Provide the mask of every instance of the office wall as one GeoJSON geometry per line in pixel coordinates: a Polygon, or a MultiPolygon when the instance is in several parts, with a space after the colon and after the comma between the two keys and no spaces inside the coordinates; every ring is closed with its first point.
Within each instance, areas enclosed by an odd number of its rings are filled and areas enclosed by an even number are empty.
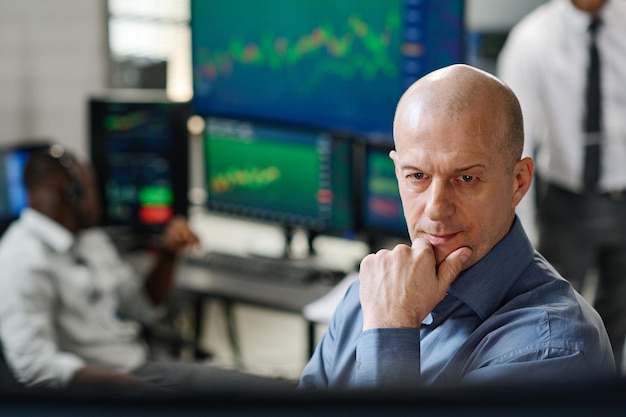
{"type": "Polygon", "coordinates": [[[546,2],[548,0],[466,0],[466,21],[469,31],[507,31],[524,16],[533,9],[546,2]]]}
{"type": "Polygon", "coordinates": [[[51,138],[73,149],[80,155],[87,155],[86,142],[86,99],[90,93],[101,91],[105,87],[107,74],[106,17],[106,0],[0,0],[0,145],[14,142],[24,138],[39,137],[51,138]]]}

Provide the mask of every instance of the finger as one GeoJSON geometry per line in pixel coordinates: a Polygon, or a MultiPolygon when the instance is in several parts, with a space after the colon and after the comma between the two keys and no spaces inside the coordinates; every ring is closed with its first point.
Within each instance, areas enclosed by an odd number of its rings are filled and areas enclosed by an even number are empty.
{"type": "Polygon", "coordinates": [[[437,271],[437,277],[443,287],[447,289],[452,282],[456,279],[462,270],[472,253],[471,249],[467,247],[461,247],[448,255],[441,263],[437,271]]]}
{"type": "Polygon", "coordinates": [[[414,249],[419,249],[428,247],[432,248],[432,245],[426,239],[422,238],[415,238],[412,243],[411,248],[414,249]]]}

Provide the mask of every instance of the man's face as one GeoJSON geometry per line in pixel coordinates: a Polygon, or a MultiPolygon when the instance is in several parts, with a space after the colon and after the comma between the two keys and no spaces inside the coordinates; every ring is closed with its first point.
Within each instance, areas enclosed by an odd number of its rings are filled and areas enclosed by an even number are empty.
{"type": "Polygon", "coordinates": [[[571,0],[572,4],[579,9],[585,12],[590,13],[595,13],[599,11],[603,7],[607,0],[571,0]]]}
{"type": "Polygon", "coordinates": [[[390,154],[395,163],[398,182],[409,233],[412,240],[421,236],[433,245],[438,265],[451,252],[462,246],[469,246],[473,251],[468,265],[474,264],[508,233],[514,217],[514,209],[521,197],[515,193],[516,181],[509,154],[502,152],[498,136],[502,132],[494,127],[498,123],[469,117],[471,110],[456,116],[437,117],[433,112],[421,111],[419,107],[406,109],[409,122],[396,124],[395,133],[396,151],[390,154]]]}

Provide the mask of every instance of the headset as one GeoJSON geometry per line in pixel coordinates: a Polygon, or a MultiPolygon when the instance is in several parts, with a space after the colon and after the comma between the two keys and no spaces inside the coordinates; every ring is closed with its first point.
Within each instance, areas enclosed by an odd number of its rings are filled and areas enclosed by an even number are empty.
{"type": "Polygon", "coordinates": [[[76,172],[77,166],[76,161],[70,152],[65,149],[61,144],[54,144],[48,147],[47,154],[48,156],[57,161],[67,174],[70,180],[69,184],[63,188],[63,196],[67,203],[71,205],[76,205],[81,202],[85,194],[84,188],[76,172]]]}

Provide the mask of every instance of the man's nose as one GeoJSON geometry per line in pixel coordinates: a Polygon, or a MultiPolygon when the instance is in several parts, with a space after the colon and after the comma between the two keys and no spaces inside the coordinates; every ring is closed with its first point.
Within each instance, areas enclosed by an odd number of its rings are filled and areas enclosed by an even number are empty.
{"type": "Polygon", "coordinates": [[[449,182],[441,180],[433,180],[428,188],[426,195],[427,200],[426,203],[425,213],[430,220],[437,221],[448,218],[454,214],[455,212],[454,191],[452,186],[449,182]]]}

